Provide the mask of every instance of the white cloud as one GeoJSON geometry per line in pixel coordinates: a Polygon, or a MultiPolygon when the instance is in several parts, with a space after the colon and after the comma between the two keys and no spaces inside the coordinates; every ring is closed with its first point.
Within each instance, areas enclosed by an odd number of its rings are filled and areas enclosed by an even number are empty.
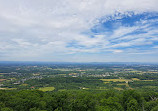
{"type": "MultiPolygon", "coordinates": [[[[98,53],[104,51],[110,51],[114,53],[123,53],[123,50],[114,49],[114,48],[131,46],[134,45],[140,45],[151,44],[153,40],[149,41],[150,40],[143,38],[158,32],[155,30],[149,31],[149,28],[147,34],[139,35],[142,37],[132,36],[123,36],[140,28],[140,24],[134,27],[123,27],[123,26],[116,30],[114,32],[111,36],[104,34],[93,35],[94,37],[90,37],[91,35],[90,29],[98,23],[100,18],[104,17],[107,21],[107,16],[111,16],[116,17],[117,13],[129,15],[133,12],[136,14],[138,13],[158,11],[158,6],[157,8],[158,0],[83,0],[57,0],[33,0],[19,0],[0,0],[0,50],[5,51],[5,54],[13,56],[16,58],[20,56],[23,57],[28,57],[28,59],[33,59],[30,57],[38,57],[43,56],[43,59],[49,55],[53,56],[48,59],[53,60],[59,54],[64,54],[87,53],[98,53]],[[68,44],[72,42],[72,41],[76,41],[79,46],[83,46],[83,48],[79,47],[67,47],[68,44]],[[130,40],[131,39],[135,39],[127,42],[118,42],[114,44],[110,42],[113,41],[130,40]]],[[[151,39],[157,40],[155,36],[151,39]]],[[[145,27],[145,25],[141,25],[141,27],[145,27]]]]}

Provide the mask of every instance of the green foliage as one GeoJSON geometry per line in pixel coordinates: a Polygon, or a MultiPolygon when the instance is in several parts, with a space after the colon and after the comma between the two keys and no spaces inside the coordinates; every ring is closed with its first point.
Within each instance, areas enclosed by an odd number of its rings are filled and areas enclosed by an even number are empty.
{"type": "Polygon", "coordinates": [[[123,111],[123,108],[119,102],[119,99],[116,97],[110,97],[107,99],[101,99],[100,103],[101,105],[100,104],[99,109],[104,109],[106,111],[123,111]]]}
{"type": "Polygon", "coordinates": [[[100,92],[93,92],[81,90],[82,91],[76,90],[72,91],[50,92],[44,92],[37,90],[24,90],[20,91],[0,91],[0,111],[141,111],[145,110],[146,111],[157,111],[158,107],[157,93],[144,92],[142,93],[132,90],[119,91],[111,90],[104,91],[100,92]],[[147,96],[151,97],[152,98],[147,98],[147,96]]]}
{"type": "Polygon", "coordinates": [[[13,111],[13,109],[6,107],[4,108],[2,108],[1,111],[13,111]]]}
{"type": "Polygon", "coordinates": [[[144,99],[143,98],[140,94],[133,90],[126,90],[128,91],[124,91],[123,94],[123,98],[122,99],[124,100],[122,100],[124,108],[124,110],[133,111],[131,110],[138,111],[136,110],[141,110],[144,99]]]}
{"type": "Polygon", "coordinates": [[[139,111],[138,106],[139,106],[136,99],[132,99],[128,102],[130,103],[127,103],[127,111],[139,111]]]}
{"type": "Polygon", "coordinates": [[[153,108],[157,106],[157,102],[155,101],[150,101],[146,103],[145,108],[147,111],[151,111],[152,109],[153,108]]]}
{"type": "Polygon", "coordinates": [[[151,110],[152,111],[158,111],[158,105],[151,110]]]}
{"type": "Polygon", "coordinates": [[[55,87],[55,90],[64,89],[68,89],[66,90],[72,89],[70,90],[75,89],[79,89],[86,88],[95,89],[101,87],[105,87],[105,85],[101,80],[94,78],[86,78],[76,77],[78,78],[74,77],[55,77],[50,78],[44,78],[40,80],[35,79],[26,81],[26,83],[30,85],[31,86],[39,87],[43,86],[47,86],[49,83],[49,86],[51,86],[55,87]]]}

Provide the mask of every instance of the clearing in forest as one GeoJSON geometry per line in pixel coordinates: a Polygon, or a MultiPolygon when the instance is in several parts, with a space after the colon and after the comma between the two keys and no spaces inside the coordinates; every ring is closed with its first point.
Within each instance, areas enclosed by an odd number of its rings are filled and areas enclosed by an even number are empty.
{"type": "Polygon", "coordinates": [[[109,81],[110,83],[110,81],[115,82],[123,82],[132,81],[129,79],[99,79],[101,80],[105,82],[105,81],[109,81]]]}
{"type": "Polygon", "coordinates": [[[52,91],[56,88],[54,87],[42,87],[44,88],[40,88],[38,89],[45,92],[48,91],[52,91]]]}

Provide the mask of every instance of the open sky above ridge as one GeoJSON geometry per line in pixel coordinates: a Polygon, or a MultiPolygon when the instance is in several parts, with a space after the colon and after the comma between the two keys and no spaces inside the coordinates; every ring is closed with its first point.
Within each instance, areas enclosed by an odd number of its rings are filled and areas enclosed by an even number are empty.
{"type": "Polygon", "coordinates": [[[47,61],[70,62],[158,62],[158,0],[0,0],[0,61],[47,61]]]}

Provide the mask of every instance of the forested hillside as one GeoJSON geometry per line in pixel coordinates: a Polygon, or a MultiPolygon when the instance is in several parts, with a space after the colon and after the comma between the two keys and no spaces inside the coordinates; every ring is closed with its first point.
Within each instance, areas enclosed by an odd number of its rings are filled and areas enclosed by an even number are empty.
{"type": "Polygon", "coordinates": [[[158,99],[158,93],[152,92],[139,92],[132,90],[118,91],[114,90],[102,91],[97,91],[93,92],[89,91],[72,91],[44,92],[37,90],[23,90],[19,91],[15,90],[9,91],[2,91],[1,89],[0,94],[0,111],[158,111],[158,102],[157,97],[158,99]]]}

